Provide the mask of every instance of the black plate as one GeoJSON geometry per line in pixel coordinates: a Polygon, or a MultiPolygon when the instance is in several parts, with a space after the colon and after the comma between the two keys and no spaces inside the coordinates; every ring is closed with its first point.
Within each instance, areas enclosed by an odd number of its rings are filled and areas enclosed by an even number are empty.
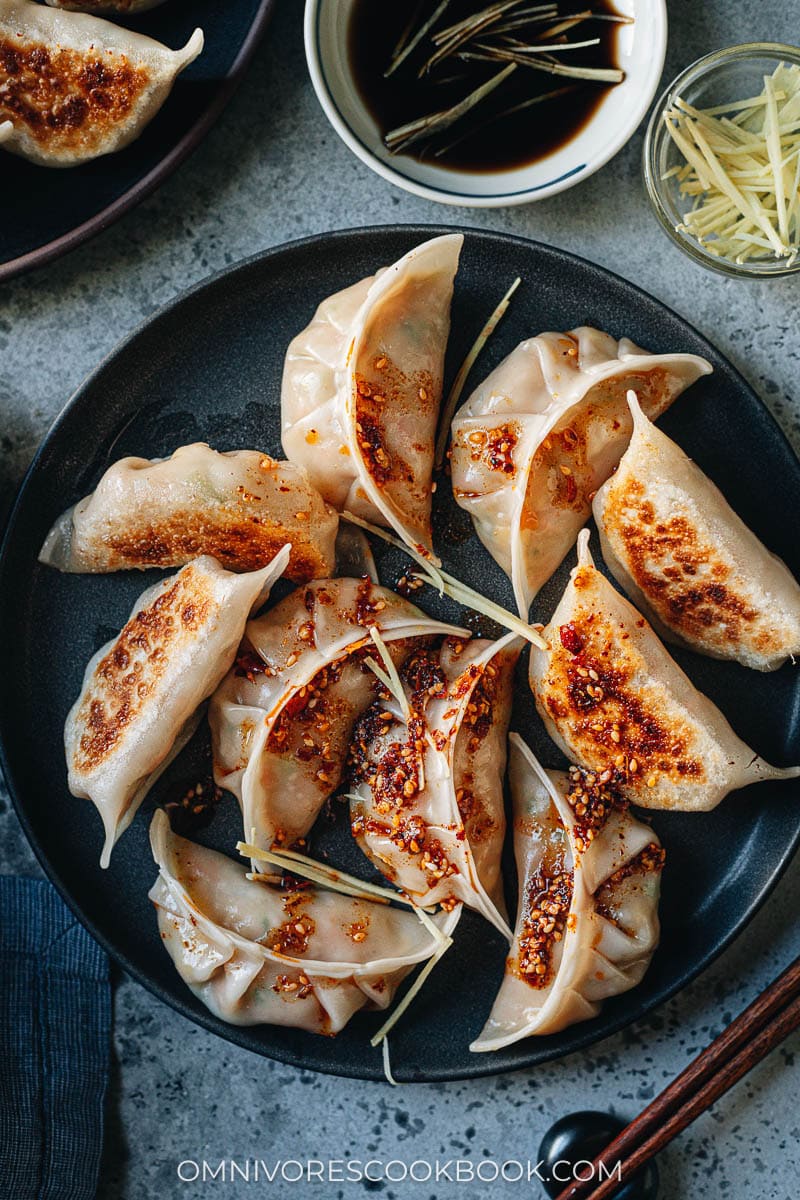
{"type": "MultiPolygon", "coordinates": [[[[373,271],[442,229],[406,226],[320,236],[268,252],[195,288],[164,310],[121,346],[79,390],[38,453],[13,512],[0,567],[0,727],[7,778],[23,825],[45,869],[85,924],[135,978],[196,1022],[253,1051],[304,1067],[365,1078],[381,1078],[380,1056],[367,1043],[382,1017],[363,1013],[335,1040],[271,1027],[233,1028],[212,1017],[184,986],[161,946],[147,892],[155,876],[146,837],[152,805],[195,781],[206,746],[201,736],[157,788],[114,852],[109,872],[98,869],[102,825],[92,805],[68,796],[61,740],[63,723],[91,653],[120,627],[151,575],[68,576],[37,565],[37,551],[55,515],[90,490],[109,463],[124,454],[166,455],[181,443],[202,437],[221,449],[252,446],[279,451],[279,386],[284,349],[324,295],[373,271]]],[[[453,1079],[533,1065],[585,1046],[634,1021],[690,980],[731,940],[766,897],[794,851],[800,832],[796,785],[766,784],[730,797],[710,815],[655,814],[654,823],[669,850],[662,899],[663,941],[641,986],[607,1004],[599,1018],[555,1036],[524,1041],[493,1055],[471,1055],[467,1047],[488,1014],[503,966],[504,946],[488,924],[466,912],[453,947],[392,1037],[393,1070],[403,1080],[453,1079]]],[[[469,232],[457,282],[448,366],[451,373],[507,284],[519,273],[524,283],[478,366],[482,376],[525,335],[589,322],[657,351],[692,351],[709,357],[716,370],[677,402],[663,424],[707,470],[758,534],[799,573],[800,551],[789,514],[800,512],[800,469],[779,428],[737,372],[683,320],[626,282],[561,251],[503,235],[469,232]]],[[[798,758],[800,687],[791,667],[767,676],[686,653],[679,660],[758,751],[779,764],[798,758]]],[[[448,489],[440,487],[439,544],[447,566],[467,581],[481,579],[492,596],[512,607],[509,582],[446,504],[448,489]]],[[[514,723],[550,766],[560,758],[538,722],[521,669],[514,723]]],[[[322,823],[313,840],[317,852],[330,849],[343,867],[365,867],[341,813],[333,824],[322,823]]],[[[228,797],[198,838],[230,852],[239,833],[238,806],[228,797]]],[[[566,564],[540,597],[536,616],[546,620],[566,579],[566,564]]],[[[397,555],[379,558],[385,583],[395,582],[404,561],[397,555]]],[[[422,604],[437,615],[459,611],[427,592],[422,604]]]]}
{"type": "Polygon", "coordinates": [[[114,21],[177,48],[185,44],[195,27],[202,28],[206,37],[203,52],[177,79],[172,93],[137,141],[121,151],[74,168],[58,169],[39,167],[0,150],[0,171],[4,183],[0,196],[0,281],[59,257],[107,227],[153,191],[195,148],[221,113],[244,74],[272,12],[276,0],[234,0],[228,4],[214,0],[169,0],[162,6],[132,19],[114,21]]]}

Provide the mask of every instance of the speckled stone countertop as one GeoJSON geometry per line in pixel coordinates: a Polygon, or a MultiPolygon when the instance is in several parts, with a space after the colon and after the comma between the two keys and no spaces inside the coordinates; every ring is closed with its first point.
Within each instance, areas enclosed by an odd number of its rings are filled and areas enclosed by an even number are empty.
{"type": "MultiPolygon", "coordinates": [[[[402,222],[454,222],[515,232],[573,250],[635,281],[687,317],[725,353],[754,385],[800,450],[800,324],[797,279],[763,283],[734,282],[702,272],[666,241],[648,210],[640,175],[641,134],[598,175],[557,198],[526,207],[482,213],[443,208],[395,190],[358,163],[326,124],[307,78],[302,49],[300,0],[284,0],[239,94],[201,148],[157,194],[109,231],[61,261],[11,283],[0,294],[0,513],[4,509],[50,422],[86,373],[130,330],[189,284],[263,247],[336,227],[402,222]]],[[[800,863],[795,863],[749,928],[709,971],[646,1021],[580,1054],[529,1072],[475,1082],[400,1088],[304,1073],[238,1050],[187,1022],[116,972],[115,1053],[100,1192],[102,1200],[257,1195],[347,1197],[363,1195],[365,1184],[179,1183],[175,1169],[181,1160],[246,1158],[535,1159],[540,1136],[555,1117],[579,1108],[604,1108],[630,1118],[800,950],[800,863]]],[[[793,1058],[800,1045],[795,1036],[661,1155],[662,1200],[693,1198],[783,1200],[796,1196],[800,1174],[800,1118],[793,1058]]],[[[740,40],[796,40],[799,0],[669,0],[671,31],[667,77],[704,52],[740,40]]],[[[389,1199],[543,1194],[537,1185],[442,1183],[366,1185],[389,1199]]],[[[0,784],[0,871],[38,872],[0,784]]]]}

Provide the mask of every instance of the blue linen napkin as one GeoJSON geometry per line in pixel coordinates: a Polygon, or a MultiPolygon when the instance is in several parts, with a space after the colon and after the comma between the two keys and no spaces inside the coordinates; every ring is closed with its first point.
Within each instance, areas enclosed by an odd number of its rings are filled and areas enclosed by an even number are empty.
{"type": "Polygon", "coordinates": [[[94,1200],[103,1138],[103,1108],[109,1069],[111,1002],[107,956],[66,908],[50,884],[38,880],[5,876],[0,877],[0,1197],[26,1200],[94,1200]]]}

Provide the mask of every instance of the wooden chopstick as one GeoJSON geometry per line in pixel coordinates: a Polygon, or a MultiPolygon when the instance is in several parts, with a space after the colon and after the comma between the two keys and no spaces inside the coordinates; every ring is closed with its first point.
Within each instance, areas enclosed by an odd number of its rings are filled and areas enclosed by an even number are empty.
{"type": "Polygon", "coordinates": [[[620,1173],[614,1169],[621,1162],[622,1183],[675,1137],[800,1025],[800,961],[799,957],[770,985],[632,1122],[609,1145],[595,1160],[591,1176],[570,1184],[558,1195],[557,1200],[604,1200],[620,1187],[620,1173]],[[602,1164],[604,1171],[603,1177],[598,1173],[602,1164]]]}

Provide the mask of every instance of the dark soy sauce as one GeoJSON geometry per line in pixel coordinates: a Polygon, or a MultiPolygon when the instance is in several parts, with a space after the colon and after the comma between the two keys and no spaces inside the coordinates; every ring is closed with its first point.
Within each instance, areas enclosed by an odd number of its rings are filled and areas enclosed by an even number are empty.
{"type": "MultiPolygon", "coordinates": [[[[457,122],[428,140],[417,141],[402,153],[432,164],[470,172],[503,171],[538,161],[569,143],[589,122],[614,84],[571,79],[520,66],[508,79],[457,122]],[[557,89],[570,89],[557,97],[503,116],[508,108],[557,89]]],[[[388,79],[383,77],[399,39],[416,13],[415,30],[432,14],[438,0],[430,0],[420,8],[419,0],[354,0],[349,27],[349,59],[356,84],[382,135],[415,119],[456,104],[507,65],[501,62],[464,62],[453,56],[440,63],[420,79],[417,72],[435,49],[429,35],[388,79]]],[[[563,35],[568,42],[600,38],[598,45],[559,54],[557,61],[577,66],[615,67],[619,23],[588,19],[563,35]]],[[[489,0],[452,0],[435,29],[441,29],[486,8],[489,0]]],[[[566,16],[590,7],[593,12],[617,15],[610,0],[560,0],[559,11],[566,16]]],[[[547,24],[525,34],[533,42],[547,24]]]]}

